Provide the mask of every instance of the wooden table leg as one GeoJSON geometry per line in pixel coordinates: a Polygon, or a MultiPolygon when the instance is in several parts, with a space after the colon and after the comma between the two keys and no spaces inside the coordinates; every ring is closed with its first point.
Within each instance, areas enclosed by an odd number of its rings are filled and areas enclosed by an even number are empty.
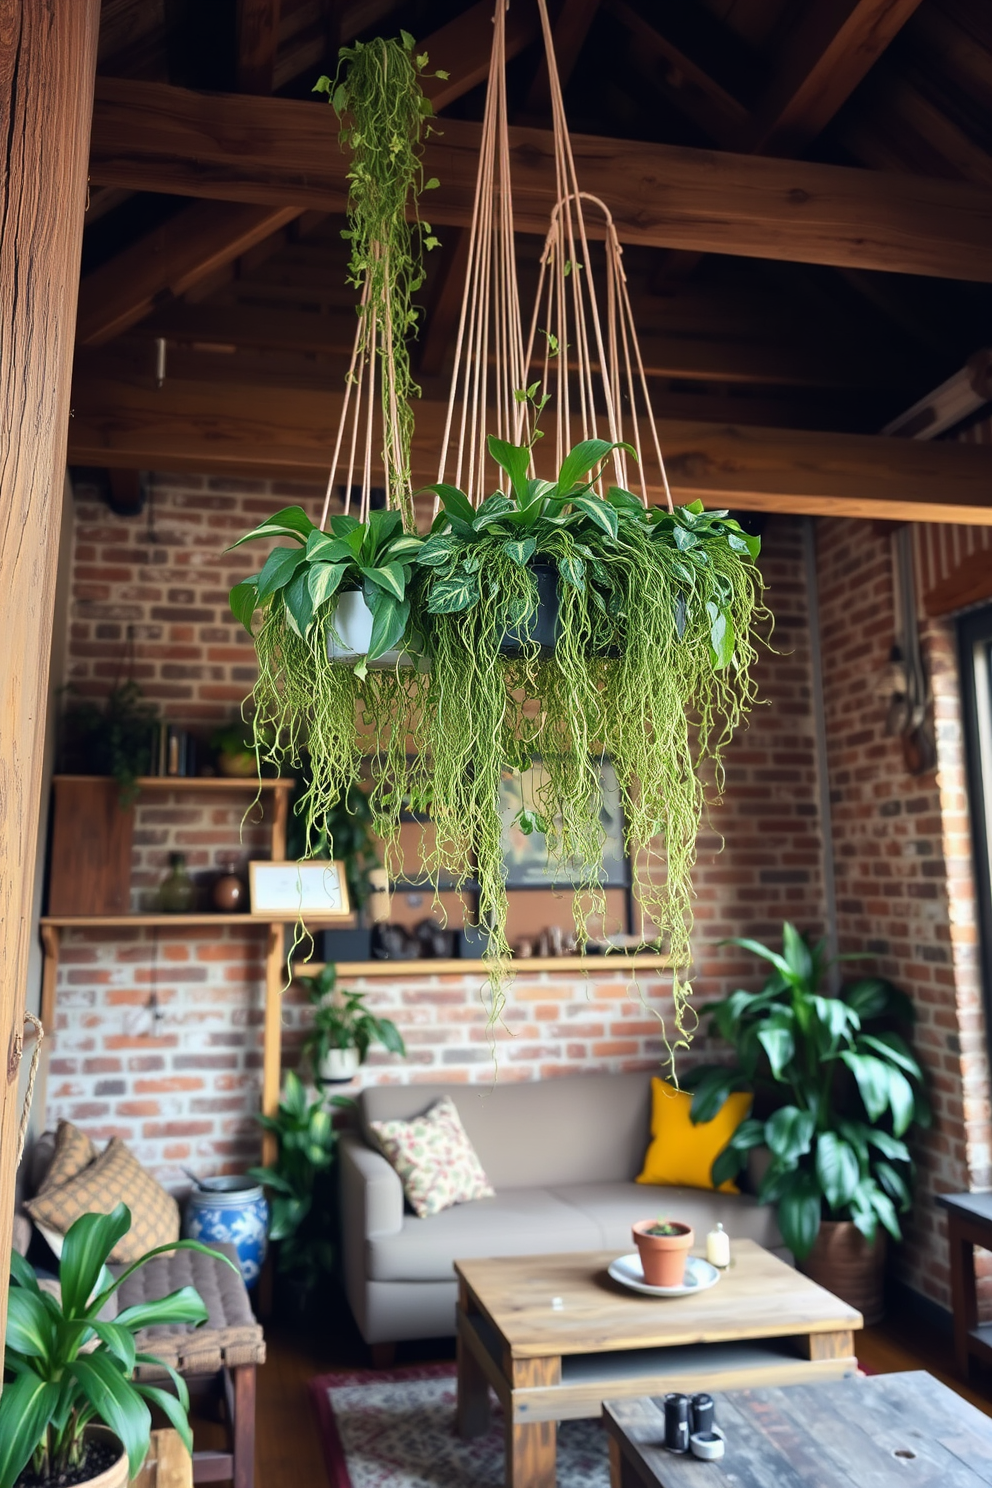
{"type": "Polygon", "coordinates": [[[642,1483],[629,1459],[625,1456],[617,1440],[611,1433],[608,1438],[608,1442],[611,1488],[644,1488],[642,1483]]]}
{"type": "Polygon", "coordinates": [[[489,1384],[478,1361],[464,1337],[460,1326],[457,1339],[457,1402],[456,1423],[459,1436],[466,1439],[484,1435],[490,1426],[490,1405],[489,1384]]]}
{"type": "Polygon", "coordinates": [[[817,1333],[804,1336],[802,1341],[805,1354],[812,1361],[849,1358],[855,1355],[854,1335],[852,1330],[840,1330],[832,1332],[817,1333]]]}
{"type": "Polygon", "coordinates": [[[551,1421],[527,1423],[514,1422],[508,1417],[506,1423],[506,1488],[556,1488],[556,1423],[551,1421]]]}
{"type": "Polygon", "coordinates": [[[953,1318],[957,1369],[962,1378],[968,1379],[970,1359],[969,1348],[969,1333],[978,1322],[977,1293],[972,1242],[964,1237],[955,1215],[948,1213],[948,1228],[953,1318]]]}

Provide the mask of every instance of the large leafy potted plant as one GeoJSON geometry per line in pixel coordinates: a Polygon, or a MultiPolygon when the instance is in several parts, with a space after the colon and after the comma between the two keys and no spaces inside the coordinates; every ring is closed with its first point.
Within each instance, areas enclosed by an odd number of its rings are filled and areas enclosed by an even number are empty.
{"type": "MultiPolygon", "coordinates": [[[[280,1304],[302,1315],[317,1286],[330,1276],[334,1261],[336,1224],[334,1169],[338,1136],[324,1098],[311,1099],[300,1078],[290,1070],[285,1077],[280,1102],[275,1116],[258,1116],[259,1123],[276,1137],[278,1148],[274,1165],[249,1169],[250,1175],[268,1188],[270,1195],[269,1239],[275,1244],[278,1272],[290,1279],[280,1304]]],[[[331,1106],[350,1107],[350,1100],[334,1096],[331,1106]]]]}
{"type": "Polygon", "coordinates": [[[738,1175],[753,1149],[767,1149],[769,1159],[758,1189],[759,1200],[776,1204],[780,1231],[802,1270],[875,1321],[882,1315],[886,1234],[901,1240],[899,1217],[910,1209],[913,1164],[906,1138],[914,1125],[928,1125],[929,1113],[920,1066],[900,1030],[912,1024],[913,1008],[906,995],[883,978],[861,978],[845,984],[836,996],[821,990],[828,966],[822,942],[814,945],[786,922],[781,953],[748,938],[729,941],[768,961],[772,969],[761,991],[738,990],[709,1008],[712,1030],[734,1047],[732,1063],[702,1066],[688,1073],[685,1083],[693,1089],[692,1120],[712,1120],[732,1091],[753,1090],[759,1113],[744,1121],[712,1166],[715,1186],[738,1175]]]}
{"type": "Polygon", "coordinates": [[[179,1249],[197,1250],[231,1266],[227,1258],[192,1240],[177,1241],[152,1250],[114,1278],[105,1267],[110,1253],[131,1227],[131,1213],[119,1203],[109,1215],[87,1214],[77,1219],[66,1234],[60,1261],[58,1297],[41,1287],[33,1267],[16,1252],[12,1254],[4,1366],[6,1379],[0,1401],[0,1488],[13,1488],[23,1473],[33,1488],[70,1483],[102,1488],[122,1488],[137,1474],[148,1451],[151,1427],[150,1404],[160,1408],[192,1452],[192,1436],[188,1420],[189,1396],[184,1380],[161,1359],[138,1351],[135,1335],[153,1326],[204,1323],[209,1313],[197,1291],[188,1285],[164,1297],[128,1307],[109,1321],[100,1319],[121,1283],[154,1256],[179,1249]],[[155,1364],[169,1375],[176,1394],[133,1377],[139,1364],[155,1364]]]}
{"type": "Polygon", "coordinates": [[[538,754],[542,765],[541,801],[519,825],[544,832],[561,880],[576,883],[579,942],[591,913],[603,913],[599,756],[611,757],[620,787],[638,900],[666,942],[679,972],[687,966],[692,862],[702,803],[701,764],[715,759],[754,697],[752,624],[761,604],[761,580],[755,565],[760,543],[724,512],[704,512],[700,506],[647,510],[632,493],[612,485],[602,496],[597,489],[603,463],[615,446],[601,439],[585,440],[568,454],[554,480],[532,477],[533,448],[490,438],[488,450],[508,480],[474,509],[464,493],[445,483],[433,487],[441,506],[431,534],[414,559],[413,614],[426,639],[430,668],[418,735],[425,785],[432,789],[437,836],[432,872],[459,883],[474,875],[480,887],[480,919],[490,926],[490,954],[507,955],[499,787],[505,770],[527,767],[538,754]],[[666,873],[655,873],[650,851],[662,848],[666,873]]]}
{"type": "Polygon", "coordinates": [[[389,1052],[404,1056],[406,1052],[404,1041],[395,1024],[390,1019],[377,1016],[366,1007],[366,993],[355,989],[337,991],[337,967],[327,963],[316,976],[299,978],[313,1007],[313,1020],[302,1045],[315,1076],[323,1084],[348,1083],[365,1061],[372,1045],[378,1043],[389,1052]]]}

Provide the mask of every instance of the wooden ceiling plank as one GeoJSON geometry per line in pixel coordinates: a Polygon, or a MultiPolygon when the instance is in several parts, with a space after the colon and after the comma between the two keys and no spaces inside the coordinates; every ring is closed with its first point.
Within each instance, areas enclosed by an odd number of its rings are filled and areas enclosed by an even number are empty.
{"type": "MultiPolygon", "coordinates": [[[[440,113],[453,102],[487,79],[489,71],[493,29],[493,0],[481,0],[418,43],[417,50],[426,52],[429,60],[426,74],[422,80],[423,91],[431,101],[436,113],[440,113]],[[449,73],[447,80],[431,76],[438,70],[449,73]]],[[[537,39],[540,31],[536,5],[511,5],[507,13],[505,35],[507,60],[511,60],[537,39]]]]}
{"type": "MultiPolygon", "coordinates": [[[[992,449],[947,441],[924,444],[866,435],[846,435],[662,420],[660,432],[673,492],[680,503],[701,498],[710,506],[792,513],[992,525],[992,449]]],[[[133,468],[193,468],[203,471],[250,470],[260,475],[287,474],[303,480],[324,476],[342,396],[325,391],[168,381],[160,391],[147,382],[86,375],[76,379],[68,454],[72,463],[133,468]]],[[[420,403],[413,452],[414,479],[433,480],[446,408],[440,399],[420,403]]],[[[656,473],[647,467],[653,499],[661,498],[656,473]]]]}
{"type": "Polygon", "coordinates": [[[800,153],[829,123],[914,12],[921,0],[809,0],[796,26],[785,37],[772,81],[756,108],[752,148],[761,154],[788,155],[800,153]]]}
{"type": "MultiPolygon", "coordinates": [[[[560,85],[565,90],[600,5],[600,0],[563,0],[559,13],[554,22],[552,30],[554,53],[560,85]]],[[[551,103],[547,62],[542,50],[540,62],[528,93],[524,107],[526,113],[547,113],[551,103]]]]}
{"type": "MultiPolygon", "coordinates": [[[[624,243],[992,282],[992,195],[970,184],[883,174],[850,168],[575,135],[573,149],[582,186],[607,202],[624,243]]],[[[306,102],[193,93],[166,85],[99,80],[90,179],[104,185],[344,212],[348,158],[337,147],[336,122],[330,109],[306,102]]],[[[428,142],[424,171],[442,182],[431,198],[431,222],[465,227],[470,221],[481,127],[448,119],[442,135],[428,142]]],[[[517,229],[544,237],[555,194],[551,135],[547,131],[510,127],[517,229]]]]}
{"type": "Polygon", "coordinates": [[[81,280],[77,326],[78,344],[98,347],[139,321],[165,297],[176,297],[186,292],[299,215],[297,208],[197,202],[184,209],[160,228],[127,248],[81,280]]]}
{"type": "Polygon", "coordinates": [[[271,94],[274,86],[276,58],[279,42],[280,0],[237,0],[237,35],[238,39],[237,76],[238,87],[241,92],[259,95],[271,94]]]}

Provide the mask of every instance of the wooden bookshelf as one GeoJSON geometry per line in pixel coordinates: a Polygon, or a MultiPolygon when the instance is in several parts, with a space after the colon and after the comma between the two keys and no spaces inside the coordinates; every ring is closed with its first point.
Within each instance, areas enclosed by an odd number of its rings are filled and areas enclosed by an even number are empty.
{"type": "MultiPolygon", "coordinates": [[[[513,958],[507,963],[511,972],[516,977],[553,972],[579,972],[590,975],[617,975],[629,970],[640,971],[662,970],[671,967],[670,957],[652,952],[616,952],[605,955],[513,958]]],[[[481,959],[425,959],[404,960],[397,959],[360,962],[335,962],[339,979],[380,978],[406,979],[419,977],[488,974],[490,963],[481,959]]],[[[293,977],[318,974],[326,963],[293,961],[293,977]]]]}

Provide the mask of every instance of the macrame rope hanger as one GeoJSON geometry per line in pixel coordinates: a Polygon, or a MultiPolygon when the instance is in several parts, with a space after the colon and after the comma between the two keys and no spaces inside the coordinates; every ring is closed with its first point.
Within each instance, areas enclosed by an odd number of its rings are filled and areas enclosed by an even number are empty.
{"type": "MultiPolygon", "coordinates": [[[[566,120],[546,0],[538,0],[552,100],[556,201],[540,262],[540,273],[527,342],[524,348],[516,267],[506,88],[505,14],[509,4],[497,0],[484,122],[470,234],[467,270],[438,476],[464,489],[475,506],[485,497],[486,433],[518,443],[531,436],[530,409],[515,393],[538,379],[554,405],[556,470],[578,439],[602,437],[631,443],[637,452],[639,492],[646,506],[649,500],[641,431],[645,425],[669,511],[673,504],[632,311],[621,247],[610,212],[601,199],[580,191],[566,120]],[[603,217],[607,303],[605,334],[595,287],[584,203],[592,204],[603,217]]],[[[616,482],[629,489],[628,456],[620,449],[612,455],[616,482]]]]}

